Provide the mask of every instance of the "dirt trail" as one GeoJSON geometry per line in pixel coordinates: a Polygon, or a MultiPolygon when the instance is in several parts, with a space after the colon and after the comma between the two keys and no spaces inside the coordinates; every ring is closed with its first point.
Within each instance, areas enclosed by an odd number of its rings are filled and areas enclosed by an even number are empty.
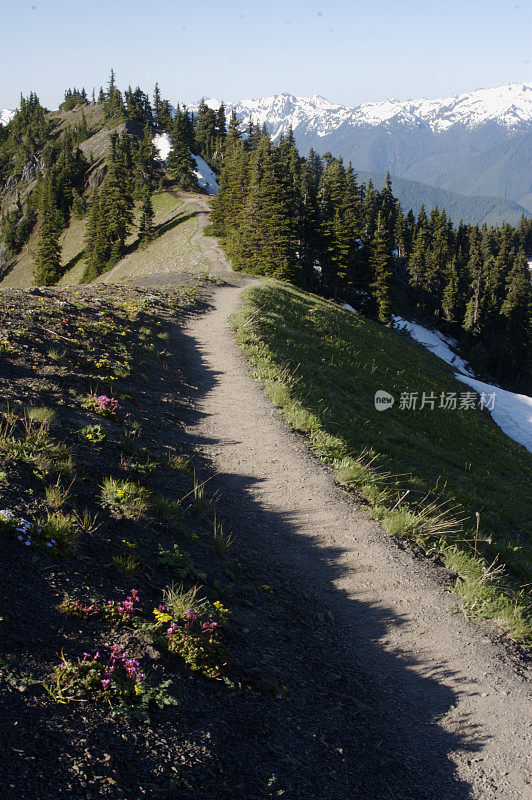
{"type": "MultiPolygon", "coordinates": [[[[278,417],[259,385],[253,381],[232,337],[227,317],[239,307],[241,287],[225,286],[214,291],[211,311],[189,322],[187,357],[197,377],[199,420],[191,431],[221,474],[223,514],[230,519],[240,541],[279,577],[280,584],[297,586],[304,592],[310,607],[321,607],[335,628],[340,625],[342,655],[346,671],[372,684],[370,722],[386,748],[393,747],[413,782],[402,782],[402,790],[390,789],[389,797],[418,799],[435,796],[442,800],[470,797],[485,800],[522,800],[531,796],[532,710],[524,674],[519,673],[501,645],[491,640],[482,626],[464,621],[457,598],[444,588],[438,569],[401,548],[336,487],[328,471],[311,457],[302,443],[278,417]],[[437,770],[444,751],[453,776],[447,783],[437,770]],[[239,498],[245,493],[245,511],[239,498]]],[[[201,236],[208,215],[205,201],[197,199],[200,223],[196,239],[213,273],[227,275],[229,268],[215,240],[201,236]]],[[[325,649],[320,662],[326,673],[327,657],[325,649]]],[[[370,701],[360,704],[363,716],[370,701]]],[[[344,681],[335,688],[341,696],[344,681]]],[[[323,675],[324,686],[331,676],[323,675]]]]}

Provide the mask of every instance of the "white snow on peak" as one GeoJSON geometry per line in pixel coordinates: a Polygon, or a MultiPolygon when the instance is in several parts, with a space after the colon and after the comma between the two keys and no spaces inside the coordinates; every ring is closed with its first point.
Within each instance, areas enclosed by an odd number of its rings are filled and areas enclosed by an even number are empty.
{"type": "MultiPolygon", "coordinates": [[[[222,101],[220,101],[216,98],[205,98],[203,101],[209,108],[217,112],[219,108],[222,104],[222,101]]],[[[196,110],[199,105],[201,101],[192,104],[190,108],[196,110]]]]}
{"type": "Polygon", "coordinates": [[[0,113],[0,125],[4,126],[8,124],[13,118],[16,112],[13,110],[3,108],[0,113]]]}
{"type": "Polygon", "coordinates": [[[491,120],[510,128],[514,128],[532,122],[532,84],[513,83],[493,88],[479,89],[473,92],[432,101],[423,99],[411,102],[411,111],[424,120],[437,132],[445,130],[456,124],[462,124],[471,129],[491,120]]]}
{"type": "Polygon", "coordinates": [[[417,323],[407,321],[399,317],[393,316],[393,324],[399,330],[405,331],[414,339],[457,370],[455,377],[460,381],[468,385],[481,396],[487,397],[494,395],[493,408],[487,407],[494,421],[508,437],[525,447],[528,451],[532,453],[532,397],[504,390],[497,386],[477,380],[468,364],[453,352],[452,348],[456,346],[456,342],[435,330],[431,330],[417,323]]]}
{"type": "MultiPolygon", "coordinates": [[[[532,125],[532,84],[522,83],[513,83],[493,88],[476,90],[472,92],[434,100],[424,98],[415,100],[400,101],[393,99],[366,103],[353,107],[335,104],[318,95],[303,97],[285,93],[257,99],[243,99],[233,105],[242,126],[251,118],[254,123],[261,126],[265,123],[274,140],[291,128],[295,129],[301,125],[321,136],[325,136],[344,124],[357,127],[395,124],[426,127],[434,133],[441,133],[458,124],[471,129],[488,122],[494,122],[512,131],[532,125]]],[[[231,104],[227,104],[228,117],[231,111],[231,104]]]]}

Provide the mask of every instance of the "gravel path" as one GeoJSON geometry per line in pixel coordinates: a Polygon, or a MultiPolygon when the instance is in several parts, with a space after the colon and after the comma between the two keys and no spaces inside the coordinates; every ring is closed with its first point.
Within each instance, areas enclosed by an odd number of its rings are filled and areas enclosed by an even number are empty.
{"type": "MultiPolygon", "coordinates": [[[[373,743],[373,754],[364,753],[365,770],[387,770],[389,794],[353,787],[345,799],[377,797],[450,800],[461,798],[516,800],[532,797],[530,786],[532,710],[524,672],[482,625],[465,621],[457,598],[444,588],[445,572],[400,547],[335,485],[330,473],[313,458],[297,436],[289,431],[248,369],[233,340],[227,317],[239,307],[241,288],[231,284],[214,290],[211,310],[188,323],[186,355],[197,379],[199,417],[190,431],[220,473],[223,513],[252,557],[279,576],[279,585],[306,598],[309,609],[321,608],[326,622],[335,630],[335,670],[340,659],[342,674],[328,674],[327,639],[316,663],[322,671],[324,690],[345,698],[348,685],[362,687],[354,703],[373,743]]],[[[229,268],[215,240],[201,235],[208,216],[205,201],[197,199],[199,230],[195,238],[213,274],[228,275],[229,268]]],[[[350,718],[339,711],[337,721],[347,744],[350,736],[350,718]]],[[[323,800],[339,796],[332,790],[323,800]]],[[[286,656],[293,657],[288,642],[286,656]]]]}

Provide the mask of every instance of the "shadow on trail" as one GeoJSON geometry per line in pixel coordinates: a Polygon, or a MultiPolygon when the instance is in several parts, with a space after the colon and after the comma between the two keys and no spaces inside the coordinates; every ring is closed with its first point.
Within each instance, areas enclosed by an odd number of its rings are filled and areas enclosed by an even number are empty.
{"type": "MultiPolygon", "coordinates": [[[[467,719],[461,718],[457,734],[444,730],[437,721],[456,704],[459,695],[446,684],[452,673],[441,664],[419,663],[412,654],[388,652],[380,642],[390,628],[406,622],[385,607],[355,600],[334,586],[343,571],[338,548],[318,546],[295,530],[289,509],[281,515],[262,508],[250,494],[261,478],[248,475],[218,475],[214,482],[222,497],[218,505],[220,516],[234,533],[242,570],[230,599],[235,621],[244,619],[246,627],[235,633],[235,655],[244,674],[260,674],[271,682],[272,694],[241,694],[205,686],[203,703],[192,708],[181,706],[180,717],[185,716],[188,739],[200,745],[207,735],[214,762],[210,768],[204,762],[186,772],[186,779],[194,789],[192,794],[175,795],[210,800],[231,800],[281,796],[301,800],[463,800],[472,796],[470,787],[457,777],[451,754],[457,751],[478,752],[483,746],[482,732],[467,719]]],[[[193,400],[198,401],[217,384],[219,374],[205,366],[194,339],[185,336],[183,369],[197,388],[193,400]]],[[[201,451],[207,444],[223,445],[223,441],[191,436],[188,443],[201,451]]],[[[184,418],[190,430],[201,420],[201,412],[192,410],[184,418]]]]}
{"type": "Polygon", "coordinates": [[[200,212],[196,211],[187,213],[179,212],[173,217],[166,221],[162,223],[156,227],[157,233],[160,236],[172,230],[179,225],[198,215],[200,212]]]}
{"type": "MultiPolygon", "coordinates": [[[[471,788],[457,777],[451,755],[456,752],[480,752],[484,735],[466,718],[452,720],[458,732],[445,731],[437,722],[457,703],[458,694],[446,685],[452,676],[442,663],[418,663],[413,655],[387,651],[383,642],[389,629],[407,622],[383,606],[355,600],[334,585],[343,573],[340,548],[319,546],[298,532],[288,504],[283,514],[264,509],[251,494],[261,484],[261,475],[219,474],[208,485],[220,491],[219,517],[236,538],[234,549],[241,566],[224,577],[229,592],[220,595],[232,612],[229,647],[235,659],[233,671],[247,688],[235,691],[221,681],[204,681],[174,661],[164,674],[171,674],[179,705],[154,714],[149,724],[112,722],[95,706],[31,705],[39,699],[14,692],[3,698],[3,722],[0,726],[0,761],[4,765],[1,797],[34,800],[50,797],[74,799],[105,797],[128,800],[262,800],[281,796],[287,800],[472,800],[471,788]],[[95,776],[108,776],[108,783],[93,783],[95,776]]],[[[199,404],[221,378],[204,364],[197,341],[183,333],[179,322],[167,344],[176,353],[173,373],[157,363],[150,381],[139,374],[135,386],[136,418],[153,436],[153,445],[177,444],[183,453],[202,452],[208,444],[223,447],[223,436],[213,442],[193,432],[205,416],[186,400],[199,404]],[[162,386],[170,399],[161,401],[162,386]]],[[[72,653],[72,635],[81,626],[76,618],[64,618],[56,609],[57,597],[27,553],[14,571],[6,559],[5,593],[13,605],[0,615],[18,620],[14,639],[3,641],[18,655],[17,668],[32,648],[52,664],[63,645],[72,653]]],[[[79,561],[87,592],[107,597],[115,579],[104,570],[90,576],[91,561],[79,561]]],[[[122,521],[113,528],[117,542],[147,536],[143,522],[122,521]]],[[[80,652],[99,646],[96,623],[80,630],[80,652]]],[[[90,545],[110,559],[112,551],[104,538],[90,545]]],[[[159,531],[154,527],[143,547],[159,546],[159,531]]],[[[198,455],[198,472],[212,475],[212,467],[198,455]]],[[[69,566],[52,565],[55,573],[64,570],[66,588],[69,566]]],[[[116,578],[129,590],[131,577],[116,578]]],[[[157,675],[158,656],[149,668],[157,675]]],[[[161,598],[158,585],[153,597],[161,598]]]]}

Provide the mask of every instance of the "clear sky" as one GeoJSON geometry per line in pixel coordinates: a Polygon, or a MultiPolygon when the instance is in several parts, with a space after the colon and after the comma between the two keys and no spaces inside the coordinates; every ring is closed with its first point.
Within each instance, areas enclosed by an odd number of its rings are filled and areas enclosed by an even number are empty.
{"type": "Polygon", "coordinates": [[[335,102],[352,105],[393,96],[399,99],[441,96],[504,83],[530,80],[532,51],[532,3],[521,0],[499,1],[419,2],[304,0],[299,2],[202,0],[187,2],[151,0],[124,1],[43,0],[0,0],[0,107],[16,107],[20,94],[36,91],[45,106],[57,107],[67,86],[85,86],[88,92],[106,83],[111,66],[116,71],[120,88],[138,85],[151,95],[156,80],[170,102],[190,102],[206,95],[228,101],[286,92],[302,95],[320,94],[335,102]]]}

